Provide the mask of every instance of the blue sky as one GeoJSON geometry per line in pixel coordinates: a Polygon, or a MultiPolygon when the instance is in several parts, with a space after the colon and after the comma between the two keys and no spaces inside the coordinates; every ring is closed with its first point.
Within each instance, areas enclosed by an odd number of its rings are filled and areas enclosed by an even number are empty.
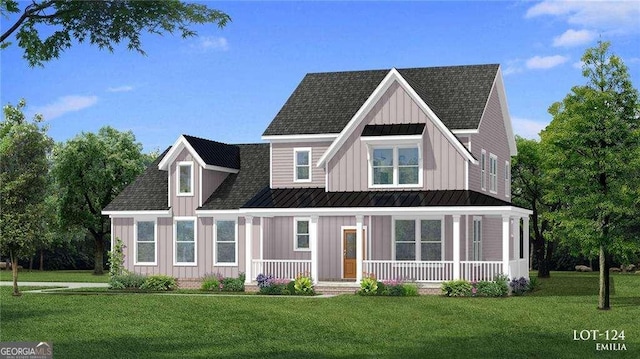
{"type": "MultiPolygon", "coordinates": [[[[612,2],[363,2],[223,2],[206,3],[229,14],[233,21],[223,29],[212,26],[196,26],[199,37],[183,39],[178,36],[144,35],[143,44],[147,57],[118,46],[113,54],[85,44],[73,46],[43,68],[30,68],[15,45],[0,52],[1,102],[15,104],[22,97],[28,101],[28,114],[43,113],[50,128],[49,133],[56,141],[66,141],[81,132],[92,132],[107,124],[121,130],[132,130],[147,151],[167,148],[183,133],[230,143],[259,142],[262,133],[306,73],[315,72],[493,63],[502,64],[511,116],[516,134],[532,138],[549,123],[548,107],[565,96],[573,86],[584,83],[580,69],[580,58],[586,48],[594,46],[599,39],[612,41],[612,51],[621,57],[629,68],[635,88],[640,87],[640,1],[612,2]]],[[[9,27],[13,18],[2,19],[2,31],[9,27]]]]}

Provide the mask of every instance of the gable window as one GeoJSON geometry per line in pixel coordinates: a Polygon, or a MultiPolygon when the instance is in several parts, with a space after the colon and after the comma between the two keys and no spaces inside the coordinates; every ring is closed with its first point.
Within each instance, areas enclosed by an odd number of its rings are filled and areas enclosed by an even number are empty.
{"type": "Polygon", "coordinates": [[[215,265],[237,265],[237,241],[236,220],[216,220],[215,225],[215,265]]]}
{"type": "Polygon", "coordinates": [[[511,193],[510,182],[510,166],[509,161],[505,161],[505,167],[504,171],[505,179],[505,195],[506,197],[510,197],[511,193]]]}
{"type": "Polygon", "coordinates": [[[490,154],[489,176],[490,180],[490,192],[495,193],[497,193],[497,156],[490,154]]]}
{"type": "Polygon", "coordinates": [[[157,259],[156,250],[156,225],[155,221],[135,221],[135,265],[156,265],[156,257],[157,259]]]}
{"type": "Polygon", "coordinates": [[[395,260],[402,261],[438,261],[442,260],[443,249],[442,230],[442,223],[441,219],[396,219],[394,222],[394,246],[395,260]]]}
{"type": "Polygon", "coordinates": [[[311,182],[311,148],[294,148],[294,182],[311,182]]]}
{"type": "Polygon", "coordinates": [[[192,217],[184,217],[178,218],[174,221],[174,253],[175,251],[174,262],[175,265],[196,265],[196,219],[192,217]]]}
{"type": "Polygon", "coordinates": [[[193,162],[179,162],[177,166],[178,179],[177,184],[177,196],[192,196],[194,184],[193,183],[194,179],[193,172],[193,162]]]}
{"type": "Polygon", "coordinates": [[[306,251],[310,249],[310,245],[309,243],[310,239],[309,226],[309,219],[300,219],[296,218],[294,221],[294,250],[299,251],[306,251]]]}
{"type": "Polygon", "coordinates": [[[473,261],[482,261],[482,217],[473,217],[473,246],[472,250],[473,254],[473,261]]]}
{"type": "Polygon", "coordinates": [[[420,173],[421,165],[420,147],[416,145],[410,146],[388,146],[372,147],[369,154],[370,156],[369,181],[370,187],[413,187],[420,186],[422,182],[420,173]]]}
{"type": "Polygon", "coordinates": [[[482,190],[486,190],[486,154],[485,150],[482,150],[481,155],[480,163],[481,173],[481,188],[482,190]]]}

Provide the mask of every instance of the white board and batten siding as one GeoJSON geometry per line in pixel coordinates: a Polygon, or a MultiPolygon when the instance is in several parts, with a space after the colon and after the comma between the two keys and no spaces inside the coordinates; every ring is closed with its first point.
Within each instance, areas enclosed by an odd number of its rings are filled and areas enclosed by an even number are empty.
{"type": "Polygon", "coordinates": [[[419,107],[400,85],[394,83],[383,95],[349,137],[345,143],[328,163],[328,187],[330,191],[368,191],[368,147],[360,138],[362,131],[366,125],[426,123],[422,145],[423,169],[423,189],[430,190],[464,189],[465,183],[465,159],[419,107]]]}

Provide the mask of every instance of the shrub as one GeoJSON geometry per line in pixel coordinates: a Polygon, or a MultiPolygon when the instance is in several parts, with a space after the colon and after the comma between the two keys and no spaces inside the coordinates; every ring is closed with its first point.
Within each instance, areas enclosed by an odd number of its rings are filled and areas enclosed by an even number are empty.
{"type": "Polygon", "coordinates": [[[169,291],[177,289],[177,282],[175,278],[169,276],[163,275],[154,275],[146,278],[143,283],[140,287],[140,289],[154,291],[169,291]]]}
{"type": "Polygon", "coordinates": [[[243,292],[245,288],[244,285],[244,281],[245,280],[240,277],[236,278],[228,277],[224,277],[221,282],[222,286],[222,291],[227,292],[243,292]]]}
{"type": "Polygon", "coordinates": [[[472,287],[471,283],[465,280],[454,280],[452,281],[447,281],[442,283],[442,291],[446,296],[451,297],[470,296],[472,291],[472,287]]]}
{"type": "Polygon", "coordinates": [[[391,280],[387,281],[383,281],[383,284],[385,289],[383,292],[384,295],[393,296],[403,296],[404,294],[404,290],[402,281],[398,280],[391,280]]]}
{"type": "Polygon", "coordinates": [[[402,285],[403,289],[403,296],[417,296],[419,295],[418,291],[418,287],[416,284],[410,283],[405,283],[402,285]]]}
{"type": "Polygon", "coordinates": [[[528,291],[535,291],[537,288],[539,284],[538,279],[537,277],[531,277],[529,282],[529,286],[528,291]]]}
{"type": "Polygon", "coordinates": [[[374,275],[369,275],[364,277],[363,277],[360,284],[360,289],[357,294],[364,295],[376,295],[378,291],[378,282],[374,275]]]}
{"type": "Polygon", "coordinates": [[[228,277],[223,277],[220,273],[207,275],[203,278],[203,280],[201,287],[202,290],[214,291],[223,292],[243,292],[245,289],[244,285],[245,279],[245,275],[241,272],[238,278],[228,277]]]}
{"type": "Polygon", "coordinates": [[[221,291],[222,289],[222,284],[221,282],[223,278],[220,274],[209,274],[204,277],[203,280],[201,287],[202,290],[213,291],[221,291]]]}
{"type": "Polygon", "coordinates": [[[108,259],[110,279],[117,275],[121,275],[125,274],[124,263],[125,256],[123,251],[126,247],[123,242],[118,236],[115,239],[114,249],[108,252],[108,259]]]}
{"type": "Polygon", "coordinates": [[[124,274],[119,275],[115,275],[110,278],[109,285],[110,289],[140,289],[146,280],[146,276],[139,274],[129,272],[125,272],[124,274]]]}
{"type": "Polygon", "coordinates": [[[524,295],[530,288],[530,281],[523,277],[518,278],[520,279],[513,279],[509,284],[511,288],[512,293],[515,295],[524,295]]]}
{"type": "Polygon", "coordinates": [[[294,284],[294,293],[297,295],[314,295],[315,293],[313,282],[312,278],[307,275],[301,274],[296,277],[294,284]]]}

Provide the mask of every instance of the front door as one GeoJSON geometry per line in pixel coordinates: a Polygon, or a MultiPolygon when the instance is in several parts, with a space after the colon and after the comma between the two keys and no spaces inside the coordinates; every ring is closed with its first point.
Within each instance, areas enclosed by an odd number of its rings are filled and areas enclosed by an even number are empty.
{"type": "MultiPolygon", "coordinates": [[[[356,279],[356,229],[345,229],[343,232],[343,278],[348,279],[356,279]]],[[[363,240],[363,259],[366,252],[363,240]]],[[[365,238],[365,233],[363,229],[363,238],[365,238]]]]}

